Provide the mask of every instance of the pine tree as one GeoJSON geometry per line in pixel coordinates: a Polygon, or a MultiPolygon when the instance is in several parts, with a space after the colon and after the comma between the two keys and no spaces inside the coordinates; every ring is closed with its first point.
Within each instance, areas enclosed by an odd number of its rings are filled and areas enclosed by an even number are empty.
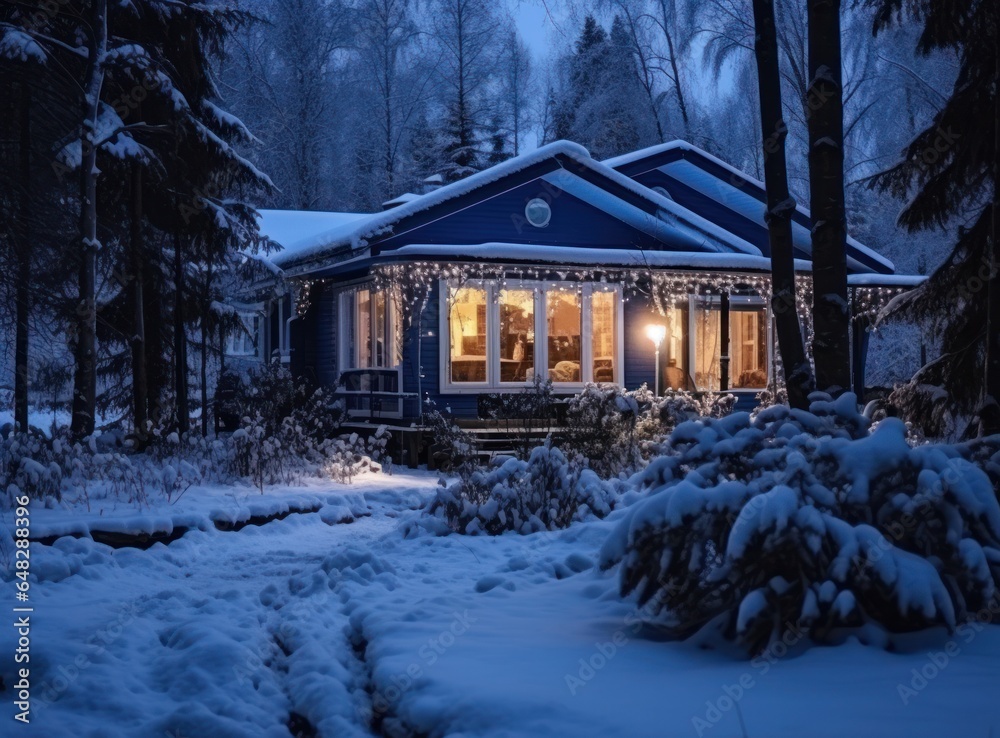
{"type": "Polygon", "coordinates": [[[442,173],[448,182],[459,180],[483,168],[481,150],[481,139],[491,107],[490,84],[495,75],[494,60],[497,23],[491,5],[485,0],[437,0],[436,8],[437,38],[444,56],[441,72],[445,90],[445,115],[442,127],[443,133],[442,148],[444,163],[442,173]]]}
{"type": "MultiPolygon", "coordinates": [[[[902,161],[874,178],[873,185],[909,199],[897,222],[909,232],[956,224],[959,234],[951,253],[924,284],[890,304],[889,315],[929,324],[941,341],[941,355],[922,367],[909,383],[895,392],[893,399],[918,420],[947,415],[949,401],[958,414],[979,419],[968,426],[989,433],[1000,432],[1000,246],[997,239],[996,224],[999,208],[997,188],[998,70],[997,31],[1000,8],[997,3],[968,0],[939,4],[930,0],[870,0],[876,9],[875,34],[889,27],[901,14],[910,13],[923,25],[916,51],[925,55],[943,49],[957,54],[960,68],[951,94],[931,121],[904,150],[902,161]],[[939,399],[942,388],[949,400],[939,399]]],[[[933,430],[945,431],[942,421],[933,430]]]]}

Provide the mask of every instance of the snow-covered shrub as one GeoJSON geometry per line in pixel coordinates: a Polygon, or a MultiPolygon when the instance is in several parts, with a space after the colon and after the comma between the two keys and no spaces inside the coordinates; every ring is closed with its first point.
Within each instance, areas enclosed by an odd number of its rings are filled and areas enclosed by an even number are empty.
{"type": "Polygon", "coordinates": [[[430,514],[445,521],[450,529],[460,533],[497,535],[511,530],[522,534],[568,527],[572,521],[590,513],[602,517],[610,511],[613,498],[610,488],[590,470],[571,463],[560,450],[547,443],[534,449],[527,460],[509,457],[491,468],[479,468],[466,478],[440,489],[428,509],[430,514]]]}
{"type": "Polygon", "coordinates": [[[783,386],[775,387],[773,384],[768,386],[757,394],[755,398],[757,403],[754,412],[758,412],[776,405],[788,405],[787,389],[783,386]]]}
{"type": "Polygon", "coordinates": [[[647,437],[660,434],[666,435],[682,422],[704,417],[717,418],[725,417],[734,411],[737,399],[734,395],[727,393],[703,392],[695,393],[679,389],[670,389],[658,398],[645,384],[633,393],[642,408],[648,408],[643,414],[650,427],[644,433],[647,437]]]}
{"type": "Polygon", "coordinates": [[[816,395],[809,413],[774,405],[751,417],[746,413],[682,423],[661,448],[662,455],[633,480],[649,494],[631,509],[601,551],[605,569],[621,561],[621,590],[624,596],[634,592],[670,633],[685,637],[712,623],[722,635],[756,653],[793,626],[818,641],[836,641],[848,629],[872,623],[888,634],[939,626],[952,627],[992,602],[1000,582],[1000,508],[994,483],[971,459],[1000,463],[997,446],[908,445],[904,423],[889,417],[870,432],[867,418],[857,412],[855,396],[847,394],[835,401],[816,395]]]}
{"type": "Polygon", "coordinates": [[[0,490],[6,490],[13,485],[32,497],[40,499],[50,496],[60,499],[63,471],[57,460],[58,455],[53,449],[53,443],[40,434],[11,431],[5,438],[0,439],[0,490]]]}
{"type": "Polygon", "coordinates": [[[531,386],[521,391],[481,396],[481,413],[487,418],[494,421],[505,432],[514,453],[518,458],[527,459],[538,444],[539,436],[554,423],[555,411],[555,399],[553,393],[553,384],[551,379],[544,379],[536,375],[531,386]]]}
{"type": "Polygon", "coordinates": [[[614,384],[589,384],[570,401],[567,413],[567,430],[559,436],[562,446],[568,453],[580,455],[601,477],[608,478],[635,471],[643,466],[649,454],[679,423],[702,417],[720,418],[730,414],[735,406],[736,398],[731,394],[693,393],[682,390],[670,390],[658,398],[644,383],[638,390],[626,391],[614,384]]]}
{"type": "Polygon", "coordinates": [[[478,465],[478,446],[475,436],[463,429],[439,411],[433,401],[428,398],[424,415],[424,424],[431,439],[429,454],[434,467],[446,473],[454,473],[464,477],[471,473],[478,465]]]}
{"type": "Polygon", "coordinates": [[[568,455],[578,455],[587,461],[590,468],[603,478],[615,477],[622,472],[632,472],[642,465],[641,439],[637,433],[640,417],[640,405],[634,393],[623,390],[619,385],[588,383],[581,392],[570,400],[566,415],[566,428],[560,435],[561,446],[568,455]]]}

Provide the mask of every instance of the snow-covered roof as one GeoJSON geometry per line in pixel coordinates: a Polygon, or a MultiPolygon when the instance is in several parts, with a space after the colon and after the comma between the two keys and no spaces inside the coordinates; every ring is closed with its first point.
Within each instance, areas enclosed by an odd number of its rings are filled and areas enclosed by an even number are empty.
{"type": "MultiPolygon", "coordinates": [[[[688,160],[678,159],[660,167],[666,174],[750,220],[764,227],[764,209],[760,200],[734,184],[734,179],[721,179],[688,160]]],[[[685,141],[677,140],[604,160],[603,164],[615,169],[671,151],[686,151],[694,154],[763,191],[764,183],[703,150],[685,141]]],[[[890,270],[895,268],[892,262],[848,235],[847,244],[890,270]]],[[[793,222],[793,238],[795,246],[806,253],[811,253],[811,238],[808,228],[793,222]]],[[[797,204],[796,209],[799,214],[810,218],[809,209],[797,204]]],[[[849,258],[849,266],[865,270],[869,268],[849,258]]]]}
{"type": "Polygon", "coordinates": [[[382,209],[388,209],[411,201],[421,197],[417,194],[408,192],[400,195],[392,199],[386,201],[382,203],[382,209]]]}
{"type": "MultiPolygon", "coordinates": [[[[618,198],[603,193],[602,202],[617,217],[627,216],[634,224],[640,221],[658,237],[671,238],[693,249],[702,248],[713,251],[735,251],[759,256],[761,252],[751,244],[592,158],[584,147],[570,141],[557,141],[430,192],[391,209],[345,222],[338,222],[328,230],[315,232],[289,246],[287,250],[272,257],[272,262],[285,270],[349,246],[353,249],[365,248],[372,238],[392,232],[392,227],[401,220],[467,194],[558,155],[568,158],[656,206],[662,214],[657,218],[618,198]]],[[[585,187],[581,180],[574,186],[586,189],[595,197],[600,188],[595,186],[585,187]]],[[[559,176],[559,186],[567,185],[572,174],[567,172],[565,176],[559,176]]]]}
{"type": "Polygon", "coordinates": [[[301,243],[311,244],[316,235],[327,233],[356,224],[372,215],[360,213],[279,210],[264,209],[258,211],[260,218],[260,234],[281,245],[284,249],[271,256],[271,261],[276,262],[278,256],[289,258],[295,254],[301,243]]]}

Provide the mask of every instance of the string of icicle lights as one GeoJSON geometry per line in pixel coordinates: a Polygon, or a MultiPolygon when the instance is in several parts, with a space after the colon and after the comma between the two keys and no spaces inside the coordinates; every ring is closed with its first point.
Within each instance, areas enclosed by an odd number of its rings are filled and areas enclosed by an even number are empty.
{"type": "MultiPolygon", "coordinates": [[[[377,290],[400,290],[415,308],[425,303],[438,280],[447,280],[454,288],[469,283],[492,281],[501,288],[493,292],[495,301],[507,286],[523,289],[521,282],[567,292],[582,293],[584,283],[621,285],[624,300],[641,299],[661,313],[691,296],[744,295],[770,300],[771,280],[769,274],[755,273],[657,270],[646,267],[627,268],[583,267],[518,266],[480,263],[419,262],[379,265],[372,269],[373,288],[377,290]]],[[[892,298],[906,289],[900,287],[861,286],[850,288],[853,316],[871,321],[892,298]]],[[[811,325],[812,279],[808,273],[797,273],[796,278],[796,309],[805,326],[811,325]]],[[[296,310],[299,316],[305,316],[311,303],[313,286],[336,281],[323,279],[297,281],[296,310]]],[[[811,327],[807,327],[807,342],[810,337],[811,327]]]]}

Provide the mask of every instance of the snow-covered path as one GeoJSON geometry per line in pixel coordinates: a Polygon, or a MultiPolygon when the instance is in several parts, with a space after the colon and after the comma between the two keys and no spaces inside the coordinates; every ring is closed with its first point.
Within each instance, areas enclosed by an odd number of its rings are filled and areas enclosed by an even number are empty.
{"type": "MultiPolygon", "coordinates": [[[[399,524],[418,514],[411,509],[432,489],[432,479],[398,475],[395,490],[361,489],[372,515],[349,524],[327,525],[322,514],[299,515],[237,532],[193,531],[169,546],[115,551],[86,540],[63,539],[52,548],[36,547],[32,647],[33,696],[37,713],[29,729],[19,725],[5,735],[179,738],[310,735],[333,736],[752,736],[987,736],[1000,730],[1000,711],[993,697],[1000,670],[1000,630],[991,626],[916,653],[898,656],[856,644],[789,654],[774,652],[753,663],[686,645],[642,639],[633,605],[617,598],[615,574],[594,571],[596,554],[614,521],[584,523],[557,533],[492,538],[403,536],[399,524]]],[[[0,633],[5,683],[12,677],[10,628],[0,633]]],[[[5,699],[3,719],[8,726],[14,709],[5,699]]]]}

